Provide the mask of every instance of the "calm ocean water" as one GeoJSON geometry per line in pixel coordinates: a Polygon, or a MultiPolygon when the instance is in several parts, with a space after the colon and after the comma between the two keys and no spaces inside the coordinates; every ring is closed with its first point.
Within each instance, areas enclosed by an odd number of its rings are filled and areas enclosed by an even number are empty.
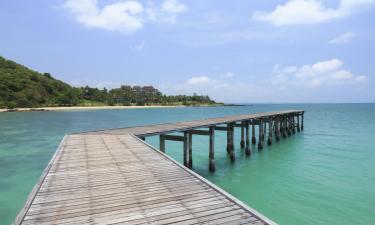
{"type": "MultiPolygon", "coordinates": [[[[193,149],[194,170],[241,200],[280,224],[289,224],[293,225],[310,224],[335,225],[356,224],[375,225],[375,104],[279,104],[275,105],[257,105],[242,107],[216,107],[161,109],[101,110],[54,112],[0,113],[0,225],[9,225],[23,205],[26,198],[47,164],[65,133],[101,129],[187,120],[201,119],[210,117],[285,109],[305,109],[305,131],[265,148],[261,153],[253,146],[253,155],[248,159],[239,146],[239,130],[236,130],[236,162],[232,165],[226,155],[225,145],[226,141],[225,134],[217,132],[215,143],[216,147],[215,158],[217,170],[215,174],[208,174],[208,137],[194,136],[193,149]]],[[[167,153],[181,162],[182,156],[182,144],[167,142],[167,153]]],[[[146,141],[158,147],[158,138],[148,138],[146,141]]]]}

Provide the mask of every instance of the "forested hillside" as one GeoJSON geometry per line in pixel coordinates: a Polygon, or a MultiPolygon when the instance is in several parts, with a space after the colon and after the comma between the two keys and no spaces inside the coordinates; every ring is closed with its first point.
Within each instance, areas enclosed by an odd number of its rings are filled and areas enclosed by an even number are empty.
{"type": "Polygon", "coordinates": [[[55,106],[97,105],[131,105],[160,104],[164,105],[177,104],[191,105],[208,104],[216,104],[207,96],[201,96],[197,95],[191,96],[182,95],[174,96],[167,96],[160,93],[156,96],[150,96],[144,95],[135,97],[126,91],[119,88],[108,91],[106,89],[102,89],[87,87],[73,87],[62,81],[55,79],[48,73],[39,73],[28,68],[0,56],[0,108],[15,108],[55,106]]]}
{"type": "Polygon", "coordinates": [[[75,105],[79,103],[79,90],[61,81],[54,79],[49,73],[42,74],[31,70],[19,64],[1,57],[0,58],[0,107],[4,108],[25,107],[51,106],[54,105],[75,105]]]}

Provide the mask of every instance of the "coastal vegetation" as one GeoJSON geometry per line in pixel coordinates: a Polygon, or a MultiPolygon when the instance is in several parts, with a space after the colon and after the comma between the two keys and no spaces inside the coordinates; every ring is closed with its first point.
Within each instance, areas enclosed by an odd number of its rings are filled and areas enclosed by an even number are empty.
{"type": "Polygon", "coordinates": [[[114,89],[108,90],[105,88],[101,89],[87,86],[83,87],[74,87],[62,81],[56,79],[49,73],[39,73],[28,68],[13,61],[0,57],[0,108],[28,108],[43,107],[66,106],[106,106],[125,105],[129,106],[134,105],[193,105],[214,105],[218,104],[207,96],[203,96],[195,94],[191,96],[185,95],[167,96],[151,86],[146,86],[142,87],[138,86],[133,87],[125,85],[114,89]]]}

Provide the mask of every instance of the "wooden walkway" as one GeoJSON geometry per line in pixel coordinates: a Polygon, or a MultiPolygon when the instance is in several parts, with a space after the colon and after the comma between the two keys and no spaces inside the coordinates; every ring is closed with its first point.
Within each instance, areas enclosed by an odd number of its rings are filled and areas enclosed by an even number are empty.
{"type": "Polygon", "coordinates": [[[233,122],[238,122],[255,119],[268,118],[273,116],[277,116],[290,114],[294,114],[302,113],[304,110],[283,110],[285,111],[270,112],[249,114],[230,116],[221,117],[217,118],[210,118],[199,120],[172,123],[168,123],[152,125],[131,127],[125,128],[105,130],[100,131],[88,132],[85,134],[97,134],[98,132],[102,133],[119,135],[117,134],[133,134],[137,136],[144,136],[144,137],[162,134],[169,132],[174,132],[194,129],[207,127],[211,125],[216,125],[227,124],[233,122]]]}
{"type": "Polygon", "coordinates": [[[274,113],[245,115],[179,123],[148,126],[75,134],[65,136],[58,149],[31,193],[24,207],[15,220],[14,225],[47,224],[194,224],[276,224],[270,220],[187,168],[181,165],[162,152],[147,144],[138,137],[210,126],[219,124],[301,112],[302,111],[283,111],[274,113]]]}

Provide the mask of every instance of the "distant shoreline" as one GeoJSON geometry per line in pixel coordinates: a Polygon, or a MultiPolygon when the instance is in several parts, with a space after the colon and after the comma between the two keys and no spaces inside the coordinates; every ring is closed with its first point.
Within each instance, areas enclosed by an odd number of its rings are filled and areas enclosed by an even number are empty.
{"type": "Polygon", "coordinates": [[[47,107],[29,108],[25,108],[5,109],[0,109],[0,112],[23,112],[44,111],[66,111],[85,110],[94,110],[115,109],[133,109],[154,108],[167,108],[186,107],[182,105],[169,106],[167,105],[151,105],[149,106],[81,106],[61,107],[47,107]]]}
{"type": "Polygon", "coordinates": [[[69,111],[90,110],[96,110],[117,109],[137,109],[158,108],[171,108],[192,107],[210,107],[221,106],[225,106],[227,105],[213,104],[203,104],[201,105],[188,106],[182,105],[157,105],[135,106],[72,106],[50,107],[46,107],[28,108],[24,108],[4,109],[0,109],[0,113],[3,112],[33,112],[37,111],[41,112],[62,111],[69,111]]]}

